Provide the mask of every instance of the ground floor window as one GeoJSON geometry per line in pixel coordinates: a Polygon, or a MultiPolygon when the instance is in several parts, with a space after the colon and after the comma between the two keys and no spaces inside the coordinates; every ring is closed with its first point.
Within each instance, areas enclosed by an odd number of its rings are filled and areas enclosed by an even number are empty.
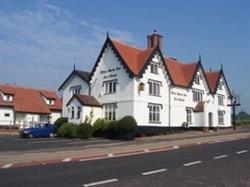
{"type": "Polygon", "coordinates": [[[223,125],[224,123],[224,111],[220,110],[218,112],[218,121],[219,125],[223,125]]]}
{"type": "Polygon", "coordinates": [[[6,117],[10,117],[10,113],[5,113],[4,116],[6,117]]]}
{"type": "Polygon", "coordinates": [[[149,122],[152,123],[159,123],[160,121],[160,110],[162,106],[163,105],[157,104],[149,104],[148,109],[149,107],[149,122]]]}
{"type": "Polygon", "coordinates": [[[74,117],[74,107],[72,105],[71,110],[71,119],[75,118],[74,117]]]}
{"type": "Polygon", "coordinates": [[[81,114],[81,107],[79,105],[77,108],[77,119],[79,119],[81,114]]]}
{"type": "Polygon", "coordinates": [[[187,114],[186,118],[187,120],[187,124],[191,124],[192,122],[192,108],[187,108],[186,111],[186,116],[187,114]]]}
{"type": "Polygon", "coordinates": [[[113,103],[109,104],[104,104],[104,111],[105,119],[113,121],[114,120],[116,120],[116,111],[117,105],[116,103],[113,103]]]}

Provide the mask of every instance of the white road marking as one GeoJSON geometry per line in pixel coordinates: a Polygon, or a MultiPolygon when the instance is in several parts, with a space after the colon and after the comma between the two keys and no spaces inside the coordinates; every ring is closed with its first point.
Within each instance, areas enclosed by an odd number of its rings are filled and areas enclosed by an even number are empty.
{"type": "Polygon", "coordinates": [[[202,161],[194,161],[196,162],[192,162],[184,164],[183,166],[189,166],[197,164],[202,163],[202,161]]]}
{"type": "Polygon", "coordinates": [[[144,176],[154,174],[164,172],[168,170],[165,168],[162,169],[154,170],[153,171],[143,172],[142,175],[144,176]]]}
{"type": "Polygon", "coordinates": [[[113,179],[105,180],[103,181],[95,182],[87,184],[81,185],[84,187],[88,187],[95,186],[99,185],[104,184],[115,182],[116,182],[119,180],[115,178],[113,179]]]}
{"type": "Polygon", "coordinates": [[[109,153],[108,156],[109,157],[113,157],[114,156],[113,153],[109,153]]]}
{"type": "Polygon", "coordinates": [[[68,162],[72,160],[72,158],[66,158],[61,161],[63,162],[68,162]]]}
{"type": "Polygon", "coordinates": [[[148,149],[144,149],[144,152],[149,152],[149,150],[148,149]]]}
{"type": "Polygon", "coordinates": [[[247,153],[249,151],[247,150],[243,150],[241,151],[237,151],[236,154],[240,154],[247,153]]]}
{"type": "Polygon", "coordinates": [[[175,149],[179,149],[179,146],[176,145],[172,147],[175,149]]]}
{"type": "Polygon", "coordinates": [[[2,168],[9,168],[14,164],[6,164],[1,167],[2,168]]]}
{"type": "Polygon", "coordinates": [[[202,142],[198,142],[197,145],[200,145],[201,143],[202,142]]]}
{"type": "Polygon", "coordinates": [[[228,157],[228,155],[220,155],[212,158],[214,159],[217,160],[215,159],[220,159],[228,157]]]}

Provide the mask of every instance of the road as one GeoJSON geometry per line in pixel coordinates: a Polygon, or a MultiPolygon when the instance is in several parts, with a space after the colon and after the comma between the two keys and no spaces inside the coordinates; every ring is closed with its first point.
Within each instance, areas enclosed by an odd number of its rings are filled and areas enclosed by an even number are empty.
{"type": "Polygon", "coordinates": [[[205,144],[168,151],[116,158],[81,162],[73,162],[49,165],[18,168],[0,169],[0,187],[25,186],[30,186],[34,187],[39,186],[68,187],[93,186],[104,183],[101,186],[181,186],[250,186],[250,139],[238,140],[213,144],[205,144]]]}

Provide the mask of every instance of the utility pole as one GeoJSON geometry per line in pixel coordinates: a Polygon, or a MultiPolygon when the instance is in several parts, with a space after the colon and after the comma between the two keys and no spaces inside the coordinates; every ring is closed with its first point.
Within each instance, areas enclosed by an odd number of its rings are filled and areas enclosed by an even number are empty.
{"type": "Polygon", "coordinates": [[[233,129],[236,130],[236,107],[240,106],[241,104],[238,102],[237,104],[236,97],[234,96],[232,96],[232,103],[227,105],[228,106],[232,107],[233,113],[233,129]]]}

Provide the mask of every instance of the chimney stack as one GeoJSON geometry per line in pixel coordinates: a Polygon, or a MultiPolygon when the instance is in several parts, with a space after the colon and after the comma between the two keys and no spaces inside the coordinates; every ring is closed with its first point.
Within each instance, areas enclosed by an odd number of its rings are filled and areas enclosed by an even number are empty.
{"type": "Polygon", "coordinates": [[[148,44],[148,48],[153,48],[157,46],[159,46],[159,47],[162,51],[162,40],[163,36],[159,34],[158,34],[156,30],[154,30],[154,32],[152,34],[147,36],[148,44]]]}

